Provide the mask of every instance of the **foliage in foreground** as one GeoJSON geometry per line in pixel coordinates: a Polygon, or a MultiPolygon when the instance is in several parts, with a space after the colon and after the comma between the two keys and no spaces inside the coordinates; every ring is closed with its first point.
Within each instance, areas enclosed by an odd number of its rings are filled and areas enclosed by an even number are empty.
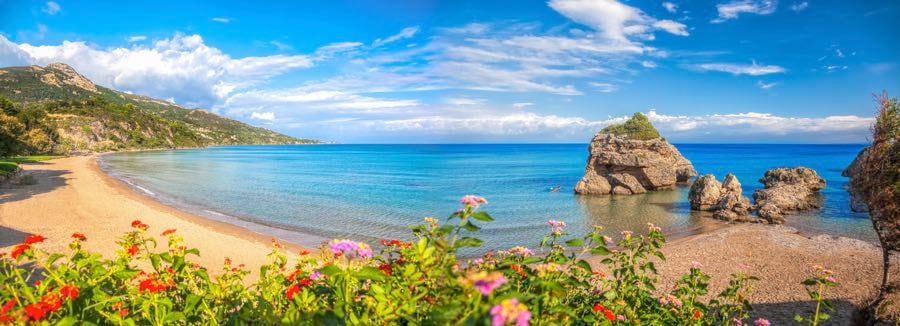
{"type": "MultiPolygon", "coordinates": [[[[700,299],[708,293],[710,276],[702,272],[700,263],[695,263],[672,288],[659,288],[654,261],[666,259],[660,249],[665,241],[658,227],[649,224],[646,236],[623,231],[618,241],[601,234],[601,227],[583,237],[566,240],[565,222],[549,220],[549,233],[534,250],[519,246],[460,263],[456,255],[461,248],[479,246],[482,241],[468,235],[478,230],[477,221],[492,221],[491,216],[477,208],[487,201],[474,195],[462,198],[463,208],[450,216],[448,225],[431,218],[413,228],[414,241],[382,240],[378,255],[365,243],[339,239],[326,243],[317,254],[302,251],[291,266],[281,245],[275,244],[267,265],[261,266],[257,283],[245,287],[248,271],[226,258],[221,275],[213,279],[205,268],[189,261],[199,250],[186,248],[175,229],[160,233],[169,245],[158,251],[148,225],[134,220],[133,229],[118,241],[120,249],[112,260],[81,249],[86,235],[74,233],[69,253],[48,253],[38,248],[44,237],[31,234],[8,255],[0,253],[0,323],[39,321],[43,323],[71,324],[82,321],[104,324],[384,324],[550,325],[563,324],[739,325],[749,321],[751,282],[756,279],[742,270],[732,275],[730,285],[713,300],[700,299]],[[608,275],[591,267],[581,256],[600,255],[608,275]]],[[[815,326],[824,317],[798,318],[815,326]]],[[[769,325],[766,319],[757,319],[754,325],[769,325]]]]}

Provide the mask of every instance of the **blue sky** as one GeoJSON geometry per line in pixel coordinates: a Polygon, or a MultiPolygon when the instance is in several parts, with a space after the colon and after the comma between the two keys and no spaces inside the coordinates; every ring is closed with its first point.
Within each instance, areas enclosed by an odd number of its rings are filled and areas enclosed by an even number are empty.
{"type": "Polygon", "coordinates": [[[597,130],[637,111],[646,113],[672,142],[864,143],[874,108],[873,93],[900,94],[900,1],[779,1],[771,0],[675,1],[665,2],[592,0],[506,1],[341,1],[284,3],[278,2],[132,2],[18,1],[0,0],[0,67],[66,62],[100,85],[196,107],[295,136],[356,143],[587,142],[597,130]]]}

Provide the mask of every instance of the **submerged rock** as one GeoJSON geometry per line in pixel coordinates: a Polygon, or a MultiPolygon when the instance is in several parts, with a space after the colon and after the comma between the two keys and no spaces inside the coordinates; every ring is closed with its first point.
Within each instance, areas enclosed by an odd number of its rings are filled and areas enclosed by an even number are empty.
{"type": "Polygon", "coordinates": [[[692,210],[710,211],[714,212],[713,217],[727,221],[731,221],[746,220],[749,214],[750,205],[749,199],[742,195],[742,188],[740,183],[733,174],[727,174],[723,183],[720,184],[712,173],[698,178],[691,187],[688,197],[692,210]]]}
{"type": "Polygon", "coordinates": [[[647,118],[638,113],[622,127],[607,128],[596,134],[589,146],[589,155],[584,176],[575,186],[575,193],[589,195],[607,195],[611,194],[622,195],[639,194],[650,191],[674,188],[677,183],[687,181],[697,173],[690,162],[676,148],[658,135],[648,122],[642,120],[647,118]],[[617,133],[620,128],[627,131],[633,129],[638,131],[626,134],[617,133]],[[640,128],[631,125],[639,124],[640,128]],[[639,122],[632,123],[633,119],[639,122]]]}
{"type": "Polygon", "coordinates": [[[766,189],[757,190],[753,195],[759,217],[766,219],[770,223],[784,223],[784,213],[811,210],[822,206],[817,193],[826,186],[826,181],[813,170],[805,167],[781,168],[768,170],[760,181],[766,189]]]}

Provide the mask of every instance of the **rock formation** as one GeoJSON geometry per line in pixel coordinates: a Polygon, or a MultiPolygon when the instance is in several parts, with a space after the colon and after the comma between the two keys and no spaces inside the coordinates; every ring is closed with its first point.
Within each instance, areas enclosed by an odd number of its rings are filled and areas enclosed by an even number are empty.
{"type": "Polygon", "coordinates": [[[765,188],[756,191],[753,195],[759,217],[765,219],[770,223],[784,223],[784,213],[808,210],[821,207],[821,203],[817,197],[819,190],[825,188],[826,182],[813,169],[803,167],[795,168],[779,168],[768,170],[760,181],[765,188]]]}
{"type": "Polygon", "coordinates": [[[842,176],[850,178],[851,180],[848,184],[847,190],[850,195],[850,202],[851,210],[855,212],[868,212],[869,210],[865,197],[860,188],[853,186],[853,178],[861,172],[861,165],[865,160],[866,162],[868,147],[860,151],[856,157],[848,167],[842,172],[842,176]]]}
{"type": "Polygon", "coordinates": [[[683,157],[677,149],[660,136],[647,117],[640,113],[635,113],[632,117],[623,123],[608,126],[595,135],[588,148],[589,153],[585,174],[575,187],[575,193],[589,195],[623,195],[640,194],[649,191],[673,188],[678,182],[686,182],[697,174],[690,161],[683,157]]]}
{"type": "Polygon", "coordinates": [[[750,205],[749,199],[742,195],[742,189],[741,185],[734,174],[727,174],[721,185],[711,173],[698,178],[692,185],[688,196],[692,210],[710,211],[714,212],[713,217],[727,221],[737,221],[746,220],[749,214],[750,205]]]}
{"type": "Polygon", "coordinates": [[[639,194],[654,190],[670,189],[680,182],[687,182],[696,172],[690,162],[672,145],[662,138],[658,138],[647,140],[639,140],[631,139],[625,135],[618,135],[601,132],[595,135],[589,147],[589,156],[584,176],[576,185],[575,192],[579,194],[594,195],[606,195],[610,194],[621,195],[639,194]]]}

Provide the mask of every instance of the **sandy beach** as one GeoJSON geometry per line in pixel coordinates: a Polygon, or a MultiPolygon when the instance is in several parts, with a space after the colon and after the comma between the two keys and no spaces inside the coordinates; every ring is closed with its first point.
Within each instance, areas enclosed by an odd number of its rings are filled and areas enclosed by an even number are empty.
{"type": "MultiPolygon", "coordinates": [[[[207,219],[166,206],[134,191],[121,181],[107,175],[100,170],[96,156],[75,156],[21,166],[26,172],[35,176],[38,184],[18,186],[4,185],[0,191],[0,251],[7,251],[27,234],[40,234],[48,238],[41,246],[50,251],[67,251],[72,232],[81,232],[89,238],[84,244],[85,249],[112,256],[118,248],[114,241],[131,228],[130,223],[137,218],[150,226],[149,233],[157,235],[167,229],[175,229],[185,240],[187,246],[199,248],[201,255],[195,262],[207,267],[214,273],[218,272],[225,258],[229,256],[236,264],[245,263],[251,271],[257,271],[259,266],[266,262],[266,256],[271,250],[271,237],[259,234],[228,224],[207,219]]],[[[288,244],[288,249],[293,251],[301,250],[300,246],[288,244]]]]}
{"type": "MultiPolygon", "coordinates": [[[[66,250],[72,232],[82,232],[90,239],[84,244],[87,249],[111,256],[116,251],[115,238],[130,230],[131,220],[138,219],[151,226],[150,232],[157,234],[172,227],[184,237],[188,246],[199,248],[202,256],[196,261],[216,272],[226,256],[256,271],[270,249],[270,237],[224,223],[206,219],[168,207],[136,192],[120,181],[107,175],[99,169],[96,155],[64,158],[22,166],[26,171],[36,177],[38,184],[19,186],[5,185],[0,190],[0,251],[7,251],[27,234],[41,234],[48,238],[42,247],[54,251],[66,250]]],[[[668,260],[658,264],[664,286],[669,287],[696,261],[704,265],[703,270],[713,276],[711,293],[718,294],[727,284],[729,275],[743,264],[749,265],[749,272],[761,278],[754,286],[755,315],[771,319],[779,324],[790,322],[794,312],[808,313],[814,308],[800,282],[814,272],[813,265],[821,265],[834,270],[841,286],[827,295],[836,301],[838,310],[829,324],[847,324],[852,317],[853,306],[861,305],[875,293],[881,276],[880,251],[876,245],[864,241],[823,235],[807,237],[788,227],[743,224],[728,226],[700,235],[679,239],[668,244],[664,250],[668,260]]],[[[289,245],[289,250],[300,250],[301,246],[289,245]]]]}

